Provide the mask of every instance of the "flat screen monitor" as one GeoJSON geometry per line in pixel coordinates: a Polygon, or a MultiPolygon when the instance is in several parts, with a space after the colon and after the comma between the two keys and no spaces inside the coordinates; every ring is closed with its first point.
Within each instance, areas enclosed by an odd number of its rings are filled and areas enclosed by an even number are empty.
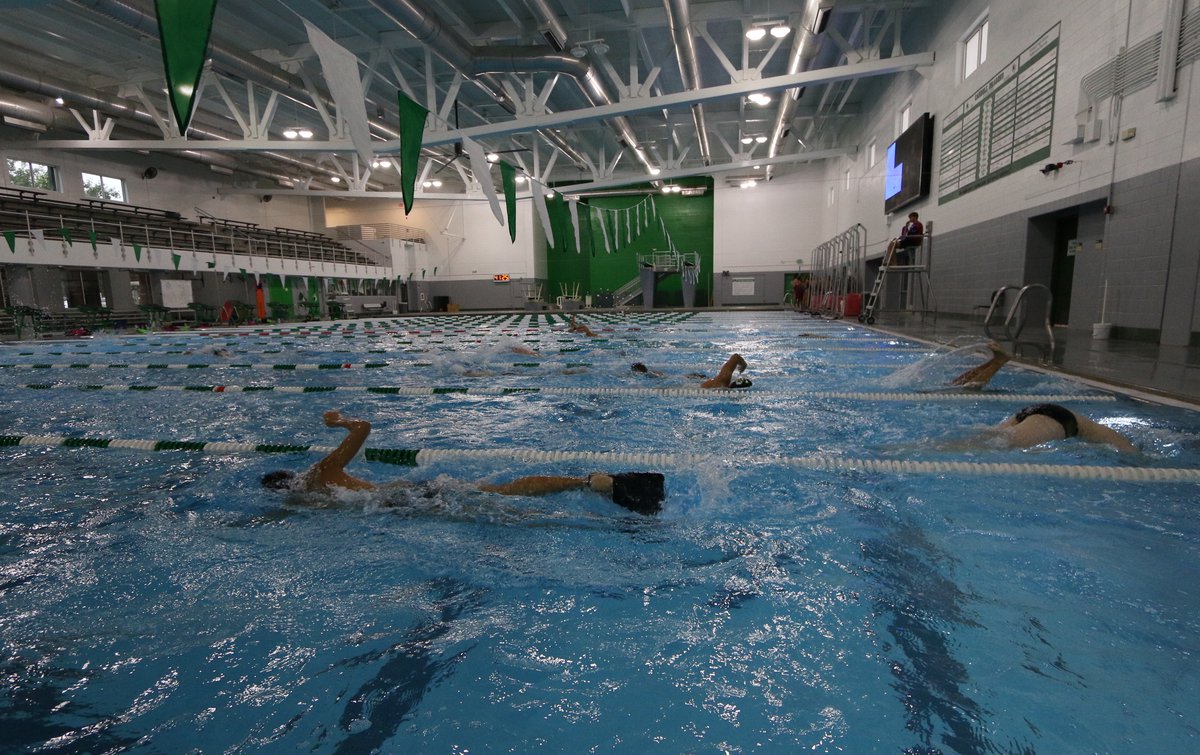
{"type": "Polygon", "coordinates": [[[890,214],[929,194],[930,189],[932,161],[933,120],[929,113],[924,113],[887,148],[885,187],[885,213],[890,214]]]}

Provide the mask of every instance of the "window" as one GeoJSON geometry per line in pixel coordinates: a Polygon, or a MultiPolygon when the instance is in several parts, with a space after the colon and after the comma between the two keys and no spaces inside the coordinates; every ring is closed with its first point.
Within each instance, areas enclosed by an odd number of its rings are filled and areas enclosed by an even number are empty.
{"type": "Polygon", "coordinates": [[[848,192],[851,188],[851,172],[849,168],[845,172],[845,190],[848,192]]]}
{"type": "Polygon", "coordinates": [[[900,111],[898,123],[898,135],[904,133],[908,128],[911,123],[912,104],[908,103],[900,111]]]}
{"type": "Polygon", "coordinates": [[[8,175],[12,185],[50,191],[58,191],[58,180],[56,168],[38,163],[8,158],[6,164],[8,175]]]}
{"type": "Polygon", "coordinates": [[[151,293],[151,281],[149,273],[140,272],[130,273],[130,290],[131,302],[134,306],[149,305],[153,303],[151,293]]]}
{"type": "Polygon", "coordinates": [[[84,307],[107,307],[107,301],[101,287],[101,271],[89,270],[65,270],[62,284],[64,308],[69,309],[84,307]]]}
{"type": "Polygon", "coordinates": [[[123,180],[116,178],[87,173],[83,173],[82,177],[85,195],[93,198],[118,201],[122,202],[126,201],[125,184],[123,180]]]}
{"type": "Polygon", "coordinates": [[[835,186],[830,185],[828,189],[828,206],[833,207],[836,203],[836,195],[835,186]]]}
{"type": "Polygon", "coordinates": [[[867,147],[868,167],[873,167],[877,161],[876,140],[872,139],[867,147]]]}
{"type": "Polygon", "coordinates": [[[965,79],[970,76],[987,60],[988,30],[989,24],[987,18],[983,18],[968,34],[963,42],[962,54],[963,58],[963,78],[965,79]]]}

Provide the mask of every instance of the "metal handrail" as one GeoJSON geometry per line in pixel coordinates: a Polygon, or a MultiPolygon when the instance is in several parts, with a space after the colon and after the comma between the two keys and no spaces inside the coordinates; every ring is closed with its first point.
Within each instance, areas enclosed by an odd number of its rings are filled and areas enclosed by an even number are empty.
{"type": "MultiPolygon", "coordinates": [[[[1028,302],[1024,301],[1027,293],[1032,290],[1043,290],[1046,296],[1044,320],[1044,327],[1047,335],[1050,355],[1054,353],[1055,343],[1050,317],[1052,309],[1053,294],[1045,284],[1027,284],[1020,288],[1004,320],[1003,325],[1005,339],[1012,343],[1015,350],[1028,319],[1028,302]],[[1016,318],[1016,331],[1012,330],[1016,318]],[[1020,309],[1023,302],[1026,306],[1024,310],[1020,309]]],[[[990,327],[992,316],[1004,294],[1009,290],[1017,290],[1017,286],[1003,286],[995,291],[984,324],[984,332],[990,338],[995,338],[990,327]]]]}

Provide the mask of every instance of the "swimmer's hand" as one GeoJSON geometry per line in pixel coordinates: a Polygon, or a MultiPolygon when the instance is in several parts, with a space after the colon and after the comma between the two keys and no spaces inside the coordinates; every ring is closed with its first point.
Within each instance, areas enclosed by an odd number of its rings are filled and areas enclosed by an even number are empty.
{"type": "Polygon", "coordinates": [[[323,418],[327,427],[336,427],[342,418],[340,411],[336,410],[329,410],[324,413],[323,418]]]}

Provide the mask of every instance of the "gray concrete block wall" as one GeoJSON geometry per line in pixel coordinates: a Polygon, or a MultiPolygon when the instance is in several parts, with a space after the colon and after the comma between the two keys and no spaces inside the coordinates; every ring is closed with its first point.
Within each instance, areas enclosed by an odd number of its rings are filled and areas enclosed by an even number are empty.
{"type": "Polygon", "coordinates": [[[1176,198],[1176,210],[1172,232],[1172,243],[1162,324],[1162,344],[1179,346],[1188,345],[1200,330],[1200,296],[1196,295],[1200,287],[1200,160],[1187,162],[1180,167],[1179,186],[1176,198]]]}
{"type": "MultiPolygon", "coordinates": [[[[1130,178],[1112,186],[1112,214],[1106,218],[1102,210],[1108,192],[1100,189],[995,218],[980,224],[934,235],[931,277],[940,312],[968,315],[999,286],[1049,282],[1048,259],[1032,219],[1078,207],[1080,222],[1077,237],[1085,242],[1085,249],[1076,259],[1072,285],[1071,328],[1087,328],[1099,320],[1105,278],[1109,283],[1106,319],[1122,330],[1160,334],[1164,343],[1186,344],[1200,328],[1200,304],[1196,298],[1200,287],[1200,159],[1130,178]],[[1103,240],[1103,249],[1094,249],[1096,240],[1103,240]]],[[[951,203],[938,209],[941,214],[953,208],[951,203]]]]}

